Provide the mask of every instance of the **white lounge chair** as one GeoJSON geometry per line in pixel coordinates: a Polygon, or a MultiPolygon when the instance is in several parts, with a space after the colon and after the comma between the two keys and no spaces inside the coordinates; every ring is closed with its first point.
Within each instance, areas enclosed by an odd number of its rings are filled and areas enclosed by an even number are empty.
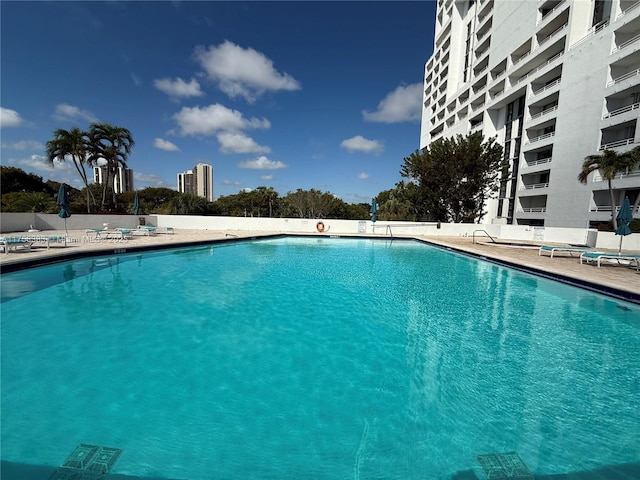
{"type": "Polygon", "coordinates": [[[31,246],[32,242],[25,237],[21,236],[11,236],[7,237],[0,237],[0,248],[5,252],[3,253],[8,254],[10,250],[16,251],[20,249],[31,251],[31,246]]]}
{"type": "Polygon", "coordinates": [[[622,253],[618,254],[609,252],[583,252],[580,257],[580,264],[595,262],[599,268],[604,260],[610,263],[615,263],[619,265],[634,266],[638,270],[640,270],[640,254],[626,254],[622,253]]]}
{"type": "Polygon", "coordinates": [[[571,257],[575,256],[572,254],[576,253],[580,254],[585,252],[594,251],[594,249],[590,247],[566,246],[562,246],[542,245],[539,249],[539,256],[542,256],[543,253],[549,253],[551,258],[560,253],[568,253],[571,257]]]}

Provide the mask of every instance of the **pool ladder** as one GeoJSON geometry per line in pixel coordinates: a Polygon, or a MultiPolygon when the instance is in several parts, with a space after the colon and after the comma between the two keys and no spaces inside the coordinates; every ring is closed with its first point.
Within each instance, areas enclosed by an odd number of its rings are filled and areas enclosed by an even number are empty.
{"type": "Polygon", "coordinates": [[[497,243],[493,237],[485,230],[481,229],[482,230],[474,230],[473,234],[472,235],[472,239],[474,244],[476,243],[475,240],[476,231],[477,232],[482,232],[488,237],[491,239],[492,243],[497,243]]]}

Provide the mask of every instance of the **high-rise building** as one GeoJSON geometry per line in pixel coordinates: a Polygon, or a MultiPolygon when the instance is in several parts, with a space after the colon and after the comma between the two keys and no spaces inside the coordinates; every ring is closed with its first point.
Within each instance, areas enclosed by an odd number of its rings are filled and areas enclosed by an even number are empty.
{"type": "Polygon", "coordinates": [[[599,154],[606,149],[621,153],[640,145],[639,113],[640,109],[640,2],[636,0],[437,0],[434,55],[426,62],[420,147],[425,148],[436,139],[479,131],[486,137],[496,136],[510,165],[510,173],[502,178],[498,198],[487,202],[486,222],[542,226],[583,227],[607,221],[627,195],[634,206],[634,216],[640,217],[640,170],[624,172],[613,180],[614,206],[610,200],[608,182],[597,172],[589,176],[586,187],[577,180],[585,157],[599,154]]]}
{"type": "MultiPolygon", "coordinates": [[[[116,194],[130,191],[134,191],[134,174],[132,169],[128,168],[118,167],[113,180],[113,187],[116,194]]],[[[107,168],[104,166],[94,167],[94,182],[103,185],[107,177],[107,168]]]]}
{"type": "Polygon", "coordinates": [[[177,186],[179,192],[192,194],[204,198],[211,203],[214,200],[213,187],[213,167],[210,165],[202,163],[198,163],[192,170],[188,170],[177,175],[177,186]]]}

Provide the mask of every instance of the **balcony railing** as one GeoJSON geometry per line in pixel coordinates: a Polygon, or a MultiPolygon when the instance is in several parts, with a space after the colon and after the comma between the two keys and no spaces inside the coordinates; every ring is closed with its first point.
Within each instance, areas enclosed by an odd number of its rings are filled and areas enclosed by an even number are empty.
{"type": "Polygon", "coordinates": [[[527,162],[527,167],[537,166],[538,165],[548,163],[552,161],[552,157],[548,157],[546,158],[538,159],[527,162]]]}
{"type": "Polygon", "coordinates": [[[524,189],[526,190],[539,189],[543,188],[547,188],[549,187],[549,183],[547,182],[548,183],[544,183],[530,184],[524,185],[524,189]]]}
{"type": "Polygon", "coordinates": [[[483,128],[483,122],[482,122],[475,124],[470,127],[470,132],[474,132],[483,128]]]}
{"type": "Polygon", "coordinates": [[[540,41],[534,50],[538,49],[546,43],[558,33],[563,30],[567,28],[568,24],[567,22],[540,41]]]}
{"type": "Polygon", "coordinates": [[[537,118],[541,117],[558,109],[558,105],[554,105],[554,106],[540,112],[529,117],[529,121],[533,120],[537,118]]]}
{"type": "Polygon", "coordinates": [[[613,49],[611,53],[613,54],[621,50],[634,43],[640,39],[640,34],[639,34],[634,37],[629,40],[628,40],[617,47],[613,49]]]}
{"type": "Polygon", "coordinates": [[[629,138],[601,145],[599,149],[601,151],[608,149],[629,145],[634,143],[634,139],[635,138],[631,137],[629,138]]]}
{"type": "MultiPolygon", "coordinates": [[[[632,177],[635,177],[640,176],[640,170],[630,170],[632,171],[625,172],[621,172],[615,175],[614,180],[632,177]]],[[[604,181],[602,175],[598,172],[597,171],[594,175],[593,182],[599,182],[604,181]]]]}
{"type": "Polygon", "coordinates": [[[639,108],[640,108],[640,103],[634,103],[636,104],[629,105],[612,111],[608,113],[603,116],[603,119],[605,119],[631,111],[635,110],[639,108]]]}
{"type": "MultiPolygon", "coordinates": [[[[611,212],[612,210],[611,206],[605,205],[607,206],[596,206],[590,207],[590,212],[611,212]]],[[[632,214],[640,214],[640,205],[634,208],[632,205],[632,214]]],[[[619,205],[614,208],[614,212],[618,213],[620,209],[619,205]]]]}
{"type": "Polygon", "coordinates": [[[523,213],[542,213],[546,212],[546,207],[530,207],[526,208],[522,208],[518,210],[518,212],[523,213]]]}
{"type": "Polygon", "coordinates": [[[615,79],[614,79],[607,83],[606,87],[609,87],[638,75],[640,75],[640,68],[637,69],[619,77],[615,79]]]}
{"type": "Polygon", "coordinates": [[[546,139],[550,138],[555,136],[555,132],[550,132],[545,134],[544,134],[530,139],[527,143],[526,141],[527,144],[533,143],[546,139]]]}
{"type": "Polygon", "coordinates": [[[585,42],[590,38],[600,31],[605,28],[610,24],[606,20],[605,22],[595,25],[589,29],[588,33],[583,37],[579,40],[570,46],[569,49],[570,50],[576,47],[585,42]]]}
{"type": "Polygon", "coordinates": [[[640,7],[640,2],[637,2],[626,10],[620,13],[616,18],[616,20],[620,19],[620,18],[639,7],[640,7]]]}
{"type": "Polygon", "coordinates": [[[547,19],[551,15],[562,7],[566,6],[565,4],[564,6],[564,1],[561,1],[558,5],[551,10],[545,13],[537,23],[537,25],[538,25],[547,19]]]}
{"type": "Polygon", "coordinates": [[[542,64],[537,67],[518,79],[515,83],[514,85],[516,85],[520,83],[526,79],[527,78],[539,71],[563,55],[562,51],[557,53],[557,54],[550,58],[542,64]]]}
{"type": "Polygon", "coordinates": [[[549,89],[554,87],[560,83],[562,78],[558,78],[558,79],[533,92],[532,93],[533,96],[537,95],[549,89]]]}

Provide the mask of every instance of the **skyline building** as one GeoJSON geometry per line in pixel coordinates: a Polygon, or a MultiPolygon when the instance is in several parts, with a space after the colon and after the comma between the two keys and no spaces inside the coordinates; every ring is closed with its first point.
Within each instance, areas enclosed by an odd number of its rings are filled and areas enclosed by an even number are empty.
{"type": "MultiPolygon", "coordinates": [[[[130,168],[125,168],[121,167],[118,167],[113,180],[113,187],[116,194],[119,194],[125,192],[134,191],[134,171],[130,168]]],[[[94,182],[98,184],[103,185],[107,175],[106,165],[93,167],[94,175],[94,182]]]]}
{"type": "Polygon", "coordinates": [[[192,170],[188,170],[177,174],[177,188],[179,193],[187,193],[204,198],[210,202],[214,202],[213,181],[213,166],[202,163],[198,163],[192,170]]]}
{"type": "Polygon", "coordinates": [[[437,0],[433,56],[425,64],[424,88],[420,148],[424,148],[437,139],[481,131],[486,138],[495,136],[504,149],[504,158],[509,164],[509,174],[501,179],[498,197],[487,202],[484,221],[488,223],[558,227],[585,227],[607,222],[627,195],[632,204],[635,218],[640,217],[640,170],[622,172],[612,182],[615,204],[611,205],[608,184],[598,171],[590,175],[586,186],[576,180],[586,156],[601,154],[606,149],[622,153],[640,145],[640,131],[637,127],[640,116],[640,2],[636,0],[464,0],[437,0]]]}

